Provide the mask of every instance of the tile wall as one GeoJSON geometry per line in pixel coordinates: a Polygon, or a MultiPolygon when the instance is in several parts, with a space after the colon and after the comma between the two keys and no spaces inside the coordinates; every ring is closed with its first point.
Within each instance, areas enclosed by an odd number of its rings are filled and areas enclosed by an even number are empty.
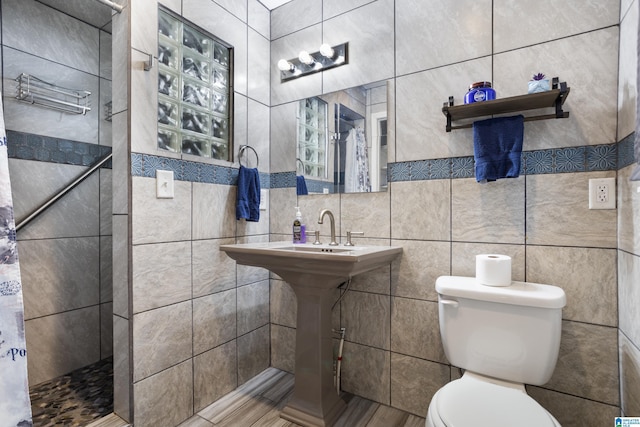
{"type": "Polygon", "coordinates": [[[237,242],[269,240],[269,212],[264,210],[258,223],[235,220],[236,179],[238,164],[157,150],[157,66],[147,72],[142,69],[149,53],[157,56],[157,12],[159,3],[234,47],[234,140],[236,154],[240,145],[249,144],[257,151],[262,181],[269,186],[269,11],[257,1],[163,0],[118,1],[125,6],[123,13],[114,16],[114,79],[128,83],[114,87],[114,169],[124,172],[114,176],[114,311],[115,413],[139,426],[177,425],[270,366],[269,301],[269,275],[265,270],[238,266],[218,249],[220,245],[237,242]],[[172,199],[156,199],[156,169],[174,170],[176,196],[172,199]]]}
{"type": "MultiPolygon", "coordinates": [[[[634,166],[623,165],[618,172],[618,285],[619,333],[618,338],[620,373],[620,394],[622,414],[629,416],[640,416],[640,338],[640,311],[637,306],[640,299],[640,233],[638,229],[640,222],[640,183],[628,181],[634,166]]],[[[621,4],[620,17],[620,53],[618,99],[618,137],[634,140],[640,118],[636,117],[636,104],[638,100],[638,44],[640,5],[638,0],[623,0],[621,4]]]]}
{"type": "MultiPolygon", "coordinates": [[[[9,163],[16,222],[20,221],[86,170],[86,166],[111,150],[111,123],[105,120],[103,105],[111,99],[111,55],[110,12],[101,23],[88,24],[39,2],[28,0],[2,0],[2,62],[4,117],[8,135],[9,163]],[[16,76],[26,73],[61,86],[91,91],[92,110],[85,115],[66,114],[15,101],[16,76]]],[[[112,355],[111,220],[111,169],[101,169],[17,233],[24,294],[29,380],[34,385],[85,366],[112,355]]]]}
{"type": "MultiPolygon", "coordinates": [[[[632,277],[637,277],[638,251],[628,239],[638,234],[631,224],[638,221],[637,199],[620,171],[619,190],[622,198],[619,210],[599,211],[588,210],[588,179],[618,176],[617,167],[591,168],[587,158],[576,171],[559,168],[561,156],[550,154],[543,167],[515,178],[479,186],[472,177],[429,176],[392,182],[387,193],[307,196],[296,200],[295,189],[270,189],[271,210],[285,212],[292,206],[300,206],[310,230],[320,209],[329,208],[337,215],[336,226],[342,236],[348,231],[365,231],[361,243],[404,246],[403,256],[388,269],[357,277],[335,313],[335,325],[347,328],[342,377],[344,390],[423,416],[434,392],[459,374],[445,358],[439,336],[435,279],[441,275],[474,275],[474,255],[490,251],[512,256],[514,279],[558,285],[566,291],[568,303],[563,313],[563,337],[558,363],[552,379],[542,387],[528,387],[528,391],[564,425],[607,425],[622,410],[637,413],[638,340],[637,307],[624,301],[636,297],[632,277]],[[624,351],[619,363],[618,342],[624,351]]],[[[531,74],[540,71],[567,82],[572,91],[565,104],[569,119],[525,123],[524,150],[533,153],[570,153],[611,148],[615,165],[617,142],[623,140],[634,128],[620,129],[618,113],[629,115],[630,107],[619,108],[618,93],[623,81],[633,81],[636,69],[618,67],[619,43],[630,58],[636,47],[620,40],[623,35],[637,32],[637,1],[569,1],[558,7],[545,0],[534,5],[510,0],[444,2],[429,0],[328,1],[295,0],[271,12],[271,62],[295,56],[300,49],[313,50],[322,43],[350,42],[350,65],[282,84],[272,66],[271,173],[292,170],[294,162],[291,133],[292,110],[297,99],[388,78],[393,89],[390,162],[413,165],[423,161],[434,164],[474,155],[471,130],[446,131],[441,107],[451,94],[460,105],[469,82],[491,80],[500,97],[523,94],[531,74]]],[[[274,279],[271,284],[271,324],[272,366],[291,371],[295,328],[294,297],[287,283],[274,279]]],[[[287,215],[271,215],[271,240],[289,239],[290,221],[287,215]]]]}

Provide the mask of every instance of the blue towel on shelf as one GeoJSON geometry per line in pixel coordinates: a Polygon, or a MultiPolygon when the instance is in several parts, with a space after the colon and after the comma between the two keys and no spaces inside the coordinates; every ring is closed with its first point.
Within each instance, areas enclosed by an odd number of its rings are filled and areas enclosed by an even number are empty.
{"type": "Polygon", "coordinates": [[[236,217],[238,221],[243,218],[249,221],[258,222],[260,214],[260,182],[258,168],[247,168],[241,165],[239,171],[237,186],[237,196],[236,217]]]}
{"type": "Polygon", "coordinates": [[[520,172],[522,148],[523,144],[524,118],[521,114],[517,116],[495,118],[473,122],[475,171],[476,181],[483,183],[489,181],[494,181],[501,178],[513,178],[518,177],[520,172]]]}
{"type": "Polygon", "coordinates": [[[297,195],[308,195],[308,191],[306,183],[304,176],[300,175],[296,176],[296,185],[297,195]]]}

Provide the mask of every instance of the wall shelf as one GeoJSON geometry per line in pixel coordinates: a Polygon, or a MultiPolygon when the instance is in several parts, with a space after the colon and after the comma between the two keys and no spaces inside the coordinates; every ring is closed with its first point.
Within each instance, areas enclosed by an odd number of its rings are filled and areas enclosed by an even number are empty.
{"type": "Polygon", "coordinates": [[[524,121],[544,120],[548,119],[569,118],[569,112],[563,111],[562,107],[570,91],[565,82],[558,82],[558,77],[553,78],[552,89],[548,91],[473,103],[469,104],[453,106],[453,96],[449,96],[449,101],[444,103],[442,110],[447,119],[446,128],[447,133],[454,129],[472,128],[472,123],[453,125],[452,123],[456,121],[512,112],[525,111],[547,108],[555,108],[555,114],[544,114],[525,117],[524,121]]]}

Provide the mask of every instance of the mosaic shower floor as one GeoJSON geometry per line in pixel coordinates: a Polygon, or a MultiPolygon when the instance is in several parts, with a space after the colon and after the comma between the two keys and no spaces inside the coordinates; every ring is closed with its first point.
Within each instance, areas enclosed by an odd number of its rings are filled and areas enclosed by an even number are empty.
{"type": "Polygon", "coordinates": [[[99,418],[107,416],[113,412],[113,358],[108,358],[54,379],[34,386],[30,390],[34,427],[65,426],[78,427],[87,425],[99,418]]]}

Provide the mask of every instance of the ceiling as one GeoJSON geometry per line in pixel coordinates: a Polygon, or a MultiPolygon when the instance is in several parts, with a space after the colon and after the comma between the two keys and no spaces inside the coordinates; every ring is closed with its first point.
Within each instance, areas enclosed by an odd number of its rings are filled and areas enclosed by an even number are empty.
{"type": "Polygon", "coordinates": [[[259,0],[262,4],[270,10],[272,10],[282,5],[291,1],[292,0],[259,0]]]}

